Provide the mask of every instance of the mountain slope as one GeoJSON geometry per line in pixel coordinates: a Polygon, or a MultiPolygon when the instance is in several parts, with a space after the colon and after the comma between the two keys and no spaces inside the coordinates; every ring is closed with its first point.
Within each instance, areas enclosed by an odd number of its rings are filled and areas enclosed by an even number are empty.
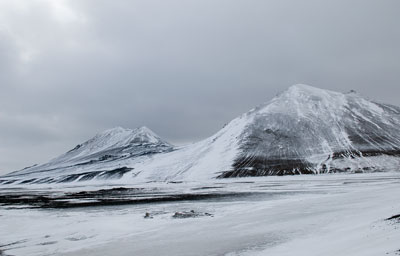
{"type": "Polygon", "coordinates": [[[281,175],[288,174],[351,171],[356,172],[378,170],[394,166],[398,161],[400,154],[400,108],[370,101],[354,93],[345,94],[319,89],[304,85],[297,85],[290,88],[267,104],[260,106],[249,114],[255,117],[247,127],[240,145],[240,152],[233,165],[233,169],[223,173],[221,177],[256,175],[281,175]]]}
{"type": "Polygon", "coordinates": [[[52,164],[59,163],[68,163],[72,162],[77,163],[85,162],[89,161],[112,159],[131,156],[135,156],[145,154],[162,152],[166,149],[172,148],[170,144],[164,141],[156,134],[146,127],[141,127],[133,130],[117,127],[98,134],[91,139],[77,146],[73,149],[51,161],[52,164]]]}
{"type": "Polygon", "coordinates": [[[155,154],[172,151],[174,146],[163,140],[156,134],[146,127],[141,127],[133,130],[117,127],[100,133],[84,143],[78,145],[73,149],[43,165],[37,165],[20,170],[9,174],[3,177],[10,177],[17,181],[22,177],[26,183],[69,182],[79,180],[84,181],[96,178],[106,179],[109,178],[119,178],[133,168],[126,167],[123,163],[139,157],[149,157],[155,154]]]}
{"type": "Polygon", "coordinates": [[[121,182],[144,181],[198,180],[205,179],[250,176],[305,174],[338,172],[365,172],[391,170],[397,170],[400,163],[400,108],[368,100],[355,93],[344,94],[303,85],[295,85],[266,103],[259,106],[233,120],[216,134],[202,141],[182,147],[173,147],[146,128],[132,130],[117,128],[103,132],[72,150],[44,165],[36,166],[17,172],[12,173],[2,178],[3,183],[38,183],[84,181],[95,179],[119,178],[121,182]]]}

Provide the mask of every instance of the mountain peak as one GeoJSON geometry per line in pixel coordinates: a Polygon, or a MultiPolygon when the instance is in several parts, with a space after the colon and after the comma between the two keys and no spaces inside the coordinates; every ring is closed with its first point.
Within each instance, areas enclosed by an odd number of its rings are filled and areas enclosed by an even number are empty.
{"type": "Polygon", "coordinates": [[[309,85],[303,84],[295,84],[291,86],[287,89],[290,90],[321,90],[320,88],[314,87],[309,85]]]}
{"type": "Polygon", "coordinates": [[[162,140],[159,136],[146,126],[142,126],[133,130],[133,136],[131,142],[135,143],[137,142],[142,143],[140,142],[155,143],[166,143],[166,142],[162,140]]]}
{"type": "Polygon", "coordinates": [[[144,126],[134,129],[130,129],[117,126],[96,134],[94,137],[78,145],[73,149],[51,161],[52,164],[57,163],[61,163],[73,160],[74,161],[84,161],[96,159],[105,154],[108,158],[111,154],[122,155],[128,152],[135,153],[136,151],[140,152],[144,151],[140,147],[144,148],[149,147],[153,152],[155,148],[160,147],[161,149],[173,147],[170,144],[163,140],[156,134],[148,128],[144,126]]]}
{"type": "Polygon", "coordinates": [[[125,128],[118,126],[113,128],[108,129],[96,134],[90,141],[108,137],[108,138],[112,138],[114,137],[117,141],[122,139],[123,140],[133,140],[138,137],[147,138],[151,141],[148,142],[155,142],[161,140],[159,136],[150,129],[148,127],[144,126],[137,128],[133,129],[125,128]]]}
{"type": "Polygon", "coordinates": [[[342,93],[337,92],[329,90],[319,88],[308,85],[302,84],[297,84],[290,86],[284,93],[284,94],[288,94],[292,96],[303,96],[307,95],[326,96],[335,96],[342,95],[342,93]]]}
{"type": "Polygon", "coordinates": [[[145,133],[157,136],[152,130],[145,126],[141,126],[141,127],[134,129],[139,133],[145,133]]]}
{"type": "Polygon", "coordinates": [[[285,113],[291,115],[295,113],[302,115],[309,113],[311,114],[317,111],[327,112],[339,110],[347,104],[346,95],[338,92],[318,88],[303,84],[297,84],[291,86],[271,100],[261,105],[254,109],[258,114],[275,113],[285,113]]]}
{"type": "Polygon", "coordinates": [[[152,130],[145,126],[133,129],[124,128],[119,126],[111,128],[97,134],[91,139],[83,144],[97,144],[101,141],[101,144],[106,144],[110,146],[114,144],[121,144],[144,143],[166,143],[155,133],[152,130]]]}
{"type": "Polygon", "coordinates": [[[99,137],[109,136],[113,136],[117,134],[126,133],[131,133],[132,131],[132,129],[123,128],[123,127],[118,126],[113,128],[112,128],[104,130],[104,131],[97,133],[94,137],[94,138],[99,137]]]}

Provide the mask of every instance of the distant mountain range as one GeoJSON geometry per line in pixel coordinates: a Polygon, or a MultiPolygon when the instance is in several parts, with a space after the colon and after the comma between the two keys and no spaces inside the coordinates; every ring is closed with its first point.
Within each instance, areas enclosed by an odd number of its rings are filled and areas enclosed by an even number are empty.
{"type": "Polygon", "coordinates": [[[119,182],[150,181],[179,181],[234,177],[352,172],[398,171],[400,164],[400,107],[379,103],[366,99],[354,92],[345,94],[316,88],[305,85],[294,85],[270,101],[255,108],[235,119],[214,135],[202,141],[182,147],[173,146],[145,127],[134,129],[114,128],[101,133],[71,150],[47,163],[26,168],[0,177],[0,184],[32,184],[101,181],[117,178],[119,182]]]}

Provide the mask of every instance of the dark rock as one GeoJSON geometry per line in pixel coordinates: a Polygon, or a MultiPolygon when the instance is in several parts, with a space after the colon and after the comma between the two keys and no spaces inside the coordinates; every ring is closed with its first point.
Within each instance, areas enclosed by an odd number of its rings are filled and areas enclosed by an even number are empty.
{"type": "Polygon", "coordinates": [[[181,219],[184,218],[192,218],[206,216],[213,217],[213,215],[208,213],[196,212],[193,210],[189,211],[175,212],[175,214],[171,217],[175,218],[179,218],[181,219]]]}

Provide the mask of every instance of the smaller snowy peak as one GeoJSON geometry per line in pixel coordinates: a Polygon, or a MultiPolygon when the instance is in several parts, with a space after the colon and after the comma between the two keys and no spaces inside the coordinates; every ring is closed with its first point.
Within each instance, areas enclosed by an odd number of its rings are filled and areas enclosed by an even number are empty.
{"type": "Polygon", "coordinates": [[[108,152],[111,150],[122,150],[126,151],[133,150],[138,146],[155,146],[172,147],[172,145],[162,139],[147,127],[144,126],[136,129],[129,129],[118,127],[106,130],[97,134],[92,138],[83,143],[78,145],[74,148],[66,153],[52,160],[51,163],[69,161],[75,159],[81,159],[95,154],[97,155],[103,152],[108,152]]]}
{"type": "Polygon", "coordinates": [[[112,128],[111,128],[103,131],[97,134],[115,134],[125,132],[130,132],[133,130],[131,129],[125,128],[119,126],[112,128]]]}
{"type": "Polygon", "coordinates": [[[67,170],[72,173],[78,170],[84,170],[88,173],[93,172],[93,169],[103,169],[107,166],[112,167],[119,166],[121,162],[134,159],[140,157],[149,157],[159,153],[171,152],[175,147],[165,141],[147,127],[143,126],[135,129],[129,129],[117,127],[98,133],[92,138],[61,155],[44,164],[27,168],[9,174],[14,175],[41,173],[46,173],[53,170],[66,170],[63,173],[65,179],[67,170]]]}
{"type": "Polygon", "coordinates": [[[99,147],[101,147],[104,145],[112,145],[127,139],[129,137],[134,133],[134,130],[120,127],[115,127],[96,134],[95,136],[82,144],[79,146],[86,146],[84,145],[94,144],[99,147]]]}
{"type": "Polygon", "coordinates": [[[94,144],[95,147],[112,146],[112,147],[119,146],[123,146],[131,144],[139,143],[158,144],[169,144],[162,139],[155,133],[151,130],[145,126],[133,129],[128,129],[120,127],[116,127],[97,134],[96,136],[81,145],[83,146],[86,144],[94,144]]]}
{"type": "Polygon", "coordinates": [[[91,145],[95,147],[101,148],[111,146],[122,146],[130,144],[138,143],[169,144],[163,140],[156,134],[148,128],[144,126],[134,129],[128,129],[120,127],[116,127],[111,129],[106,130],[96,135],[91,139],[87,141],[79,146],[86,146],[91,145]]]}
{"type": "Polygon", "coordinates": [[[95,137],[114,136],[119,134],[130,133],[134,130],[121,127],[118,126],[118,127],[111,128],[98,133],[94,136],[95,137]]]}
{"type": "Polygon", "coordinates": [[[133,131],[134,135],[131,141],[131,142],[136,143],[167,143],[163,140],[155,133],[147,127],[145,126],[141,126],[143,127],[138,128],[133,131]]]}

